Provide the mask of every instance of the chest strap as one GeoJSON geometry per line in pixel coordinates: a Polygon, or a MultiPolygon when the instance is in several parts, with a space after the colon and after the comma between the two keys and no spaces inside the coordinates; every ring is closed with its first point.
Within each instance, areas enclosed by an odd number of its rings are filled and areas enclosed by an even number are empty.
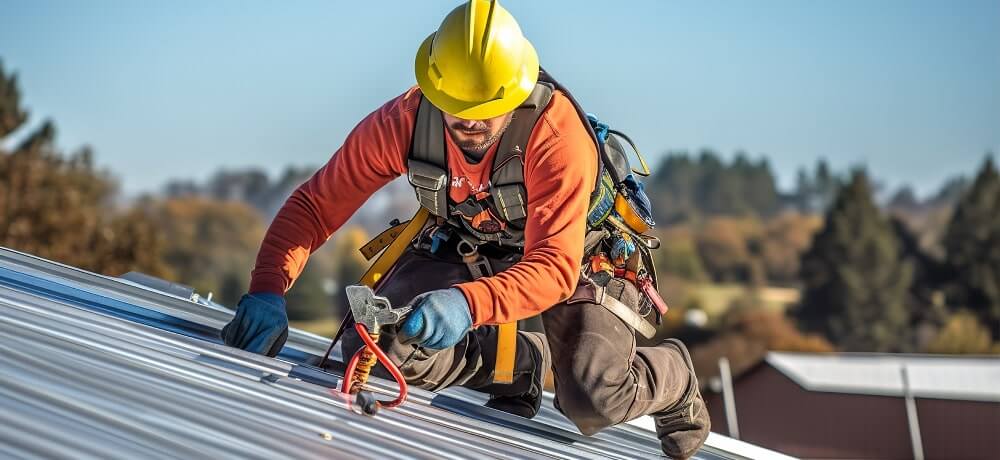
{"type": "Polygon", "coordinates": [[[433,216],[448,217],[448,194],[449,176],[447,166],[447,147],[443,119],[440,111],[425,98],[421,98],[417,114],[408,160],[408,179],[415,191],[420,206],[427,209],[433,216]]]}

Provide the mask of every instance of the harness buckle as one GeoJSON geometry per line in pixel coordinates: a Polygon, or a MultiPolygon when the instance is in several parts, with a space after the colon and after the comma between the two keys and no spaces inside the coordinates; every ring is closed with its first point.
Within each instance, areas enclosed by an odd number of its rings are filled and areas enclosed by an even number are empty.
{"type": "Polygon", "coordinates": [[[470,257],[475,258],[479,256],[478,251],[478,245],[473,243],[469,241],[465,238],[461,238],[456,247],[456,252],[464,259],[470,257]]]}
{"type": "Polygon", "coordinates": [[[456,252],[461,256],[463,261],[467,266],[474,280],[484,277],[493,276],[492,266],[486,258],[479,253],[478,248],[478,244],[471,241],[463,235],[456,246],[456,252]]]}

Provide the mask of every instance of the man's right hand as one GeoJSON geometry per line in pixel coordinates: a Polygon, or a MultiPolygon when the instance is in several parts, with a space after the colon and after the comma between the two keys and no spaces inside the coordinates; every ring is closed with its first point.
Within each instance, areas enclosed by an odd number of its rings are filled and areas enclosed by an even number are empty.
{"type": "Polygon", "coordinates": [[[225,343],[248,351],[273,357],[277,355],[287,339],[288,331],[288,323],[284,298],[280,295],[269,293],[254,293],[244,295],[239,302],[234,319],[223,328],[221,336],[225,343]]]}

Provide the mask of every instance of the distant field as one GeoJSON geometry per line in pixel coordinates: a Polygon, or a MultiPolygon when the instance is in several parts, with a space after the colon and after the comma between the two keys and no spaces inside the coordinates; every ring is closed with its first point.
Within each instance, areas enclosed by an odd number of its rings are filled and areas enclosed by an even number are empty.
{"type": "MultiPolygon", "coordinates": [[[[749,286],[736,284],[700,284],[691,287],[687,294],[690,299],[697,298],[701,306],[710,317],[716,317],[726,312],[735,300],[755,294],[749,286]]],[[[799,290],[792,288],[776,287],[768,286],[760,288],[755,293],[763,304],[765,308],[778,311],[783,311],[790,305],[799,301],[800,295],[799,290]]]]}

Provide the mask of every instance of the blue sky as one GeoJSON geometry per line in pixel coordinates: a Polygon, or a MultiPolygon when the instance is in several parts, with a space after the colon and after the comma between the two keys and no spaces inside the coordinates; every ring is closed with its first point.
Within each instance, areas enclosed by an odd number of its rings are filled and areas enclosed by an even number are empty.
{"type": "MultiPolygon", "coordinates": [[[[892,186],[908,181],[927,194],[952,174],[973,172],[988,149],[1000,151],[1000,1],[792,1],[507,1],[502,3],[515,15],[548,69],[574,91],[586,108],[633,135],[642,149],[654,157],[667,150],[713,148],[729,156],[738,149],[769,158],[783,185],[792,184],[796,169],[824,156],[837,168],[863,163],[892,186]]],[[[219,167],[261,166],[276,174],[287,164],[318,165],[327,160],[360,118],[413,84],[412,57],[421,42],[458,1],[380,2],[102,1],[0,0],[0,60],[18,72],[34,125],[47,116],[57,121],[61,147],[94,146],[99,164],[113,170],[129,193],[156,189],[169,178],[206,178],[219,167]]]]}

